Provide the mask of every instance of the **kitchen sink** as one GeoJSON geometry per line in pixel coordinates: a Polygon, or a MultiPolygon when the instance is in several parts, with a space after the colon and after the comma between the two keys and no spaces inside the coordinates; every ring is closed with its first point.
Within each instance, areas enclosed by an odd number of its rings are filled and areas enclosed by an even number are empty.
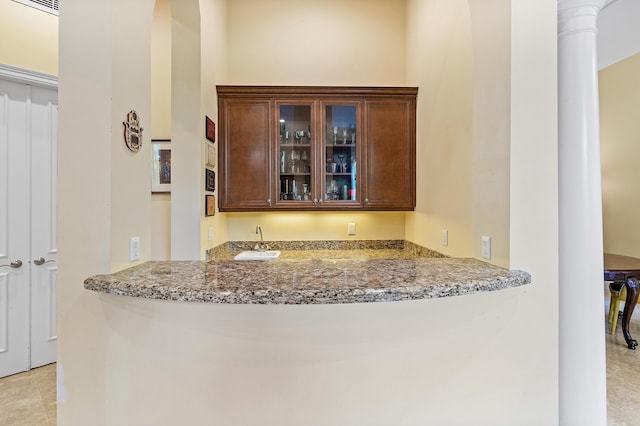
{"type": "Polygon", "coordinates": [[[259,251],[252,250],[248,251],[244,251],[234,257],[235,260],[275,260],[281,255],[281,251],[268,250],[266,251],[259,251]]]}

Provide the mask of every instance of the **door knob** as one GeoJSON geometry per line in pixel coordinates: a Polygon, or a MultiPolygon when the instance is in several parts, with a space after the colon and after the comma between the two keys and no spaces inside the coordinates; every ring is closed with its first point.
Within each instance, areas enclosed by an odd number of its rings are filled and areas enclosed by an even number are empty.
{"type": "Polygon", "coordinates": [[[46,263],[53,262],[56,260],[46,260],[42,257],[40,257],[38,258],[33,260],[33,263],[36,265],[42,265],[46,263]]]}
{"type": "Polygon", "coordinates": [[[23,263],[21,260],[18,260],[14,261],[9,264],[0,265],[0,267],[10,267],[16,269],[21,267],[23,263]]]}

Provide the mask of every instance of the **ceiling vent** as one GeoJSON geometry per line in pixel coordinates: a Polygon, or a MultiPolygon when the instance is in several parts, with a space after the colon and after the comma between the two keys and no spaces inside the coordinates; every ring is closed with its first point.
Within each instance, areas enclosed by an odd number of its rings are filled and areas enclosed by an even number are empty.
{"type": "Polygon", "coordinates": [[[59,15],[59,0],[13,0],[16,2],[38,9],[55,15],[59,15]]]}

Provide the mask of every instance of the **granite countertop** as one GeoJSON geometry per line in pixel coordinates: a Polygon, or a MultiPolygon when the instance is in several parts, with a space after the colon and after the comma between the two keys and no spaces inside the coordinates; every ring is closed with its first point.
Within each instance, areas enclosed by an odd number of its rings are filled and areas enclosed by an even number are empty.
{"type": "Polygon", "coordinates": [[[327,304],[400,301],[455,296],[492,291],[524,285],[532,281],[527,272],[506,270],[475,259],[425,257],[424,253],[402,249],[346,250],[284,250],[278,260],[266,261],[233,261],[236,251],[218,252],[212,261],[152,261],[112,274],[95,276],[85,279],[85,289],[112,294],[152,299],[238,304],[327,304]]]}

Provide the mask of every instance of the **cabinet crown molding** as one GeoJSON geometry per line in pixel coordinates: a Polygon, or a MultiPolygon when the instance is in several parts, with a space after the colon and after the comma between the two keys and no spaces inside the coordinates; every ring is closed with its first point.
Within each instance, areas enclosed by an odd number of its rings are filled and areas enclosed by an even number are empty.
{"type": "Polygon", "coordinates": [[[261,86],[239,85],[216,85],[218,95],[245,95],[254,97],[257,96],[273,96],[296,95],[308,97],[309,96],[329,96],[334,97],[338,95],[361,96],[416,96],[418,92],[418,87],[390,87],[384,86],[380,87],[368,86],[364,87],[352,86],[261,86]]]}

